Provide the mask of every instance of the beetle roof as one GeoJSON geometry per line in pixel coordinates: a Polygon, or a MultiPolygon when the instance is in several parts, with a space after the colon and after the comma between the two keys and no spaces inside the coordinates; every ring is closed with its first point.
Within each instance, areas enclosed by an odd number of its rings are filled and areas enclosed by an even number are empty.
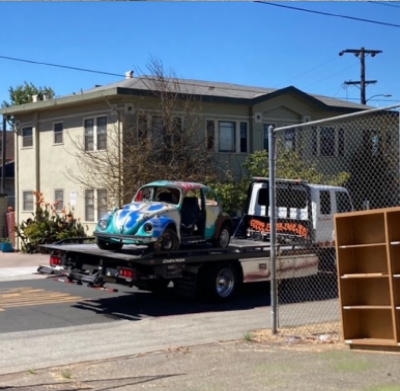
{"type": "Polygon", "coordinates": [[[143,186],[163,186],[167,187],[169,186],[187,190],[207,188],[208,187],[200,183],[193,182],[173,181],[163,180],[159,180],[161,181],[155,181],[147,184],[143,186]]]}

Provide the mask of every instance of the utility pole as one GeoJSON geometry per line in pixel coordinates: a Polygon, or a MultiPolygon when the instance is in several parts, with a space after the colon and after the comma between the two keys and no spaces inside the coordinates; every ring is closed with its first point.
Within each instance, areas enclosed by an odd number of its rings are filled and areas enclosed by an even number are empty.
{"type": "Polygon", "coordinates": [[[365,56],[369,54],[373,57],[378,54],[383,52],[380,50],[372,50],[366,49],[363,47],[360,49],[347,49],[340,52],[339,55],[341,56],[346,53],[351,53],[360,59],[361,65],[361,74],[360,81],[347,81],[343,84],[350,85],[360,85],[361,97],[361,104],[365,105],[367,101],[366,96],[366,86],[370,84],[375,84],[378,80],[366,80],[365,60],[365,56]]]}

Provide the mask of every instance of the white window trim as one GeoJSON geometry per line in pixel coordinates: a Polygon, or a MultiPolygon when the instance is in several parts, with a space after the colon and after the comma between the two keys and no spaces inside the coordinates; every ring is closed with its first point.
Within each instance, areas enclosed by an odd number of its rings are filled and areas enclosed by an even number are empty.
{"type": "Polygon", "coordinates": [[[90,150],[86,151],[86,148],[84,152],[102,152],[107,151],[108,147],[108,144],[106,149],[100,149],[102,150],[97,149],[97,119],[99,118],[106,117],[107,121],[106,133],[107,137],[107,142],[108,140],[108,126],[110,125],[109,120],[109,116],[105,113],[106,114],[101,114],[93,116],[88,116],[82,117],[83,138],[84,143],[83,147],[85,148],[85,122],[87,120],[91,120],[91,118],[94,122],[93,127],[94,127],[93,132],[93,141],[94,149],[90,151],[90,150]]]}
{"type": "Polygon", "coordinates": [[[61,213],[62,211],[65,207],[65,192],[63,188],[55,188],[53,189],[54,199],[54,204],[57,201],[55,195],[56,191],[62,191],[63,204],[61,209],[59,210],[57,209],[57,205],[56,207],[56,211],[57,213],[61,213]]]}
{"type": "Polygon", "coordinates": [[[83,192],[83,213],[84,215],[82,223],[89,224],[97,224],[97,223],[101,217],[101,216],[98,215],[98,190],[106,190],[107,192],[107,202],[109,199],[109,195],[107,189],[103,188],[85,188],[83,192]],[[94,220],[90,221],[91,220],[86,220],[86,191],[88,190],[94,190],[94,198],[93,196],[94,204],[94,220]]]}
{"type": "Polygon", "coordinates": [[[63,121],[56,121],[52,123],[53,135],[53,144],[54,146],[63,145],[64,143],[64,125],[63,121]],[[62,126],[62,142],[60,143],[56,143],[55,140],[56,131],[55,130],[55,125],[57,124],[61,124],[62,126]]]}
{"type": "Polygon", "coordinates": [[[237,117],[234,119],[228,117],[224,118],[220,117],[216,118],[210,118],[206,117],[204,123],[205,141],[207,145],[207,122],[214,122],[214,152],[220,154],[225,154],[248,155],[250,148],[250,122],[248,118],[242,119],[237,119],[237,117]],[[235,123],[235,151],[219,151],[219,122],[230,122],[235,123]],[[240,140],[241,142],[240,134],[240,123],[247,123],[247,152],[240,152],[240,140]]]}
{"type": "Polygon", "coordinates": [[[21,149],[33,149],[35,144],[35,127],[31,124],[27,124],[20,127],[21,131],[21,149]],[[32,128],[32,145],[30,146],[25,146],[23,145],[24,139],[23,130],[26,128],[32,128]]]}
{"type": "Polygon", "coordinates": [[[33,194],[33,190],[23,189],[21,192],[21,201],[22,207],[21,209],[23,213],[31,213],[35,211],[35,195],[33,194]],[[24,193],[31,193],[33,198],[33,206],[31,210],[28,210],[24,209],[24,203],[25,205],[24,198],[24,193]]]}

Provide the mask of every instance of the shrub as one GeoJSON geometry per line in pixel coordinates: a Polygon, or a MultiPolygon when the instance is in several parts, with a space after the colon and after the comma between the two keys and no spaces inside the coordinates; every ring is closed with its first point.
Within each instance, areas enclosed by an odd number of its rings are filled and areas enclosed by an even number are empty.
{"type": "Polygon", "coordinates": [[[31,214],[33,217],[23,221],[20,225],[15,227],[16,236],[21,239],[22,245],[21,251],[27,253],[35,253],[40,252],[39,246],[43,244],[50,244],[66,238],[81,237],[86,237],[84,226],[79,221],[74,218],[72,213],[68,212],[64,209],[59,213],[56,212],[57,203],[54,204],[46,203],[43,198],[42,193],[34,192],[36,199],[36,207],[35,212],[31,214]]]}

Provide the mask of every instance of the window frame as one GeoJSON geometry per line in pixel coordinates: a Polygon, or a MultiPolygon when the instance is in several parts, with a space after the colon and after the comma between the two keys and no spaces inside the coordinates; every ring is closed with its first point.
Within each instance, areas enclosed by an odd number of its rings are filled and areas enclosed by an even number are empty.
{"type": "Polygon", "coordinates": [[[22,148],[27,148],[25,149],[33,148],[34,144],[34,127],[31,125],[27,126],[23,126],[21,129],[22,143],[22,148]],[[31,133],[31,137],[27,136],[24,135],[24,131],[28,129],[30,129],[31,133]],[[26,139],[31,140],[31,144],[29,145],[25,145],[26,139]]]}
{"type": "Polygon", "coordinates": [[[53,145],[59,145],[64,144],[64,129],[63,122],[61,121],[56,121],[58,122],[53,122],[53,145]],[[57,133],[61,133],[61,141],[59,142],[57,142],[56,137],[57,133]],[[56,131],[56,127],[57,125],[61,125],[61,131],[59,130],[56,131]]]}
{"type": "Polygon", "coordinates": [[[57,189],[54,189],[54,201],[56,205],[55,206],[56,212],[62,212],[65,206],[64,193],[64,189],[59,188],[55,188],[57,189]],[[57,192],[62,192],[62,200],[61,205],[60,207],[57,203],[57,192]]]}
{"type": "Polygon", "coordinates": [[[22,212],[30,212],[34,211],[34,205],[35,199],[33,190],[22,190],[22,212]],[[32,209],[26,209],[26,202],[28,202],[29,201],[25,201],[25,194],[29,194],[32,198],[32,209]]]}
{"type": "Polygon", "coordinates": [[[82,120],[83,133],[84,143],[84,151],[86,152],[107,151],[108,132],[109,118],[105,112],[104,114],[100,114],[93,116],[84,117],[82,120]],[[105,148],[99,149],[98,145],[99,143],[98,120],[102,118],[106,118],[105,133],[100,133],[105,135],[105,148]],[[93,133],[91,136],[86,133],[87,128],[86,123],[88,121],[93,121],[93,133]],[[93,149],[88,149],[89,142],[87,140],[91,138],[92,139],[93,149]]]}
{"type": "Polygon", "coordinates": [[[104,214],[108,212],[108,193],[107,189],[103,188],[85,188],[84,191],[83,204],[84,202],[84,210],[85,222],[90,223],[97,223],[104,214]],[[104,205],[100,205],[100,199],[99,192],[104,191],[106,195],[106,200],[104,205]],[[88,197],[87,194],[89,192],[93,192],[92,200],[92,204],[87,204],[88,197]],[[88,207],[92,207],[93,211],[92,210],[93,216],[93,220],[87,218],[89,214],[88,211],[88,207]],[[105,207],[106,212],[104,213],[100,213],[101,207],[105,207]]]}

